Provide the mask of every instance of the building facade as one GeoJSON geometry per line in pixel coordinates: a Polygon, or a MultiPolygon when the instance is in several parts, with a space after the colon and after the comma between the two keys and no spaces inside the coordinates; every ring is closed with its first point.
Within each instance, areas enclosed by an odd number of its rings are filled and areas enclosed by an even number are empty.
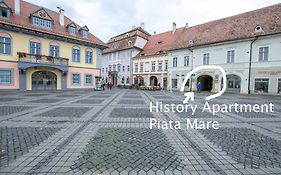
{"type": "Polygon", "coordinates": [[[148,38],[148,41],[141,52],[137,56],[133,58],[134,71],[133,74],[134,84],[137,84],[141,86],[150,87],[158,87],[162,89],[167,89],[168,82],[167,78],[168,68],[168,51],[173,48],[173,41],[175,29],[175,25],[173,25],[173,31],[171,31],[153,35],[148,38]]]}
{"type": "Polygon", "coordinates": [[[108,48],[103,51],[102,60],[101,77],[107,82],[112,82],[114,86],[121,85],[132,85],[132,76],[133,68],[132,58],[142,51],[143,48],[147,41],[150,34],[145,31],[142,27],[138,27],[119,35],[113,37],[109,40],[107,44],[108,48]]]}
{"type": "MultiPolygon", "coordinates": [[[[265,93],[276,94],[281,92],[281,15],[281,5],[277,4],[272,6],[260,9],[254,11],[191,27],[186,26],[178,29],[174,32],[174,36],[171,42],[174,47],[168,51],[169,68],[168,69],[168,90],[179,90],[186,75],[193,69],[199,66],[206,65],[219,65],[226,71],[227,77],[227,91],[239,93],[265,93]]],[[[185,85],[186,91],[192,90],[195,91],[197,82],[201,82],[201,90],[206,91],[218,92],[222,87],[222,77],[220,72],[212,70],[203,70],[195,73],[185,85]]]]}
{"type": "Polygon", "coordinates": [[[65,10],[61,9],[58,13],[21,0],[6,0],[0,2],[2,12],[0,19],[0,89],[27,90],[54,90],[79,89],[96,88],[96,82],[100,76],[100,70],[96,66],[97,61],[101,56],[101,50],[106,48],[105,44],[100,40],[89,32],[87,26],[81,27],[63,15],[65,10]]]}

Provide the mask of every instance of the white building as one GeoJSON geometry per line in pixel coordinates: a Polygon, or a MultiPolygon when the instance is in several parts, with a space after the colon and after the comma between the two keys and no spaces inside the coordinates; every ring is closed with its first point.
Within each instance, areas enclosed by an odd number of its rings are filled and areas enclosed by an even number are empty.
{"type": "Polygon", "coordinates": [[[147,38],[151,35],[140,27],[138,27],[131,30],[122,34],[115,36],[110,39],[107,44],[108,48],[103,51],[101,67],[101,75],[103,79],[107,82],[111,81],[115,86],[120,85],[132,85],[132,57],[136,56],[140,52],[141,52],[143,48],[147,41],[147,38]]]}
{"type": "MultiPolygon", "coordinates": [[[[223,67],[227,75],[227,90],[236,92],[245,93],[251,92],[260,93],[268,93],[275,94],[281,92],[281,5],[279,4],[250,12],[226,18],[191,27],[186,26],[178,29],[173,33],[174,37],[171,41],[174,47],[168,51],[169,68],[168,69],[168,90],[179,90],[185,77],[189,71],[198,66],[205,65],[219,65],[223,67]]],[[[217,92],[221,89],[221,73],[213,70],[207,70],[195,73],[192,78],[192,90],[196,90],[196,83],[200,81],[202,90],[217,92]]],[[[190,90],[190,82],[186,84],[186,90],[190,90]]]]}

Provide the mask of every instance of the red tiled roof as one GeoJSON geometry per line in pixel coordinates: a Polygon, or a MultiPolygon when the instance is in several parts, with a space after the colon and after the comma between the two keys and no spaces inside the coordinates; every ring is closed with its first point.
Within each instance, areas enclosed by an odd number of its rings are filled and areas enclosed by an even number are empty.
{"type": "MultiPolygon", "coordinates": [[[[0,22],[5,22],[9,24],[12,24],[20,26],[24,28],[30,28],[43,32],[59,35],[73,39],[89,42],[94,44],[99,45],[104,47],[105,44],[99,39],[95,36],[93,34],[89,33],[88,38],[83,38],[83,37],[78,31],[76,35],[77,36],[70,35],[66,27],[66,26],[74,21],[71,20],[65,16],[64,21],[65,23],[63,28],[60,24],[59,19],[60,13],[44,8],[46,11],[54,21],[54,25],[52,29],[47,29],[39,27],[36,26],[31,24],[30,14],[35,11],[41,8],[43,8],[42,7],[32,4],[28,2],[24,1],[21,0],[21,5],[20,16],[15,15],[14,13],[11,15],[9,19],[0,18],[0,22]]],[[[4,0],[5,3],[11,8],[13,12],[15,11],[14,2],[14,0],[4,0]]],[[[81,28],[78,24],[78,30],[81,28]]]]}
{"type": "Polygon", "coordinates": [[[278,33],[281,33],[281,4],[278,4],[256,10],[225,18],[194,26],[189,28],[184,27],[177,29],[173,35],[172,31],[166,32],[149,37],[149,40],[142,52],[136,56],[147,55],[152,55],[157,54],[161,51],[166,51],[179,49],[183,48],[187,48],[190,40],[193,40],[193,46],[197,46],[210,44],[241,39],[251,38],[251,37],[267,35],[278,33]],[[255,27],[259,25],[262,27],[263,31],[259,33],[254,32],[255,27]],[[163,44],[157,44],[158,41],[163,41],[163,44]]]}
{"type": "Polygon", "coordinates": [[[103,50],[103,54],[108,53],[115,52],[123,50],[132,48],[136,48],[135,44],[138,36],[147,40],[149,36],[151,36],[150,34],[140,27],[138,27],[126,32],[110,38],[110,40],[105,44],[109,47],[103,50]],[[131,42],[131,44],[128,43],[131,42]]]}

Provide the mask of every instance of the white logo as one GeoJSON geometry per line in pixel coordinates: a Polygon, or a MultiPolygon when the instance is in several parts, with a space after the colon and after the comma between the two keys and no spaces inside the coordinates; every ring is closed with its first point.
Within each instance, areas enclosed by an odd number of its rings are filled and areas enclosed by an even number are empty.
{"type": "MultiPolygon", "coordinates": [[[[225,92],[226,88],[226,74],[224,70],[221,66],[209,65],[203,65],[205,66],[201,66],[197,67],[188,73],[183,82],[180,91],[184,93],[185,85],[190,77],[191,77],[191,75],[200,70],[204,70],[205,69],[209,70],[211,69],[220,70],[222,74],[223,82],[223,87],[221,91],[217,93],[206,97],[205,99],[208,100],[213,99],[220,96],[225,92]]],[[[183,95],[187,96],[183,102],[185,105],[189,100],[194,101],[194,92],[188,92],[183,95]]]]}

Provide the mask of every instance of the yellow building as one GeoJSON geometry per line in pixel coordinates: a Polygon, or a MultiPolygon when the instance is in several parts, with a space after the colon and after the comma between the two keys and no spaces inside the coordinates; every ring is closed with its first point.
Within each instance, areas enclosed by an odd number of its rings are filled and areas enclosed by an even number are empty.
{"type": "Polygon", "coordinates": [[[60,9],[58,13],[21,0],[5,0],[0,2],[0,89],[40,90],[55,90],[95,88],[96,82],[100,76],[100,69],[97,68],[97,62],[101,54],[101,50],[105,48],[105,44],[91,33],[87,26],[81,27],[68,18],[64,16],[64,10],[60,9]]]}

